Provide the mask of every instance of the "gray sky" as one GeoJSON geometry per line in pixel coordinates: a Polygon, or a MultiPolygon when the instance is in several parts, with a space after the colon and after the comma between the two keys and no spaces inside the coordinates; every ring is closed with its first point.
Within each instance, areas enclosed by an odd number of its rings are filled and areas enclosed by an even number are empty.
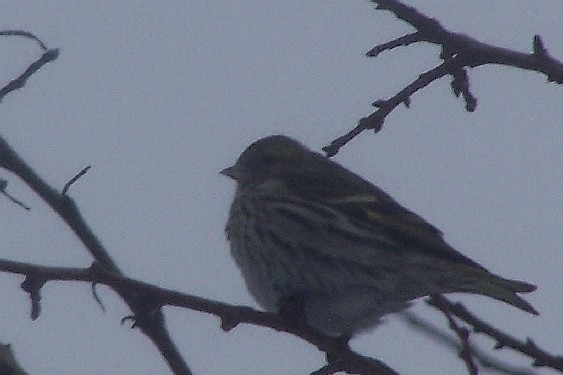
{"type": "MultiPolygon", "coordinates": [[[[388,13],[375,11],[367,1],[245,1],[221,2],[69,2],[5,2],[0,16],[0,28],[32,30],[50,46],[62,49],[60,58],[37,73],[24,89],[8,95],[1,104],[0,132],[51,185],[59,187],[88,163],[93,167],[70,191],[87,220],[127,275],[171,288],[228,302],[254,305],[229,254],[223,228],[234,189],[233,182],[218,175],[253,140],[275,132],[290,135],[317,150],[354,126],[359,117],[371,113],[370,102],[393,94],[438,62],[438,48],[420,45],[388,52],[373,60],[363,56],[372,46],[413,30],[388,13]]],[[[400,108],[389,117],[381,134],[365,133],[343,149],[334,159],[385,189],[398,200],[444,231],[447,242],[496,273],[538,284],[538,290],[526,297],[542,314],[537,318],[485,297],[453,295],[474,312],[520,338],[533,337],[537,344],[555,353],[563,353],[560,326],[563,307],[561,245],[563,241],[563,89],[537,74],[499,66],[470,70],[472,89],[479,101],[476,113],[465,113],[463,101],[454,98],[445,79],[414,96],[410,109],[400,108]]],[[[118,323],[129,312],[114,293],[100,286],[99,293],[108,311],[104,315],[91,296],[89,285],[49,284],[43,290],[43,315],[35,322],[30,321],[28,297],[19,289],[20,277],[0,274],[0,341],[10,343],[29,374],[163,374],[169,371],[154,347],[139,333],[118,323]]],[[[260,327],[242,326],[223,334],[216,318],[187,310],[166,309],[167,320],[175,341],[196,374],[306,374],[322,365],[324,357],[308,344],[260,327]]],[[[452,29],[494,44],[529,52],[533,35],[539,33],[553,56],[563,59],[562,1],[496,1],[492,10],[489,1],[428,1],[416,1],[416,6],[452,29]]],[[[62,222],[16,178],[0,170],[0,178],[9,179],[9,192],[33,207],[29,213],[0,198],[0,257],[52,265],[88,266],[92,260],[62,222]]],[[[401,373],[466,373],[463,363],[391,316],[383,326],[352,341],[353,349],[382,360],[401,373]]],[[[40,52],[34,44],[21,38],[0,38],[3,61],[0,76],[3,83],[16,76],[40,52]]],[[[444,328],[445,319],[422,302],[413,309],[444,328]]],[[[524,365],[529,363],[505,350],[494,353],[499,357],[524,365]]],[[[485,349],[493,346],[489,340],[473,336],[485,349]]]]}

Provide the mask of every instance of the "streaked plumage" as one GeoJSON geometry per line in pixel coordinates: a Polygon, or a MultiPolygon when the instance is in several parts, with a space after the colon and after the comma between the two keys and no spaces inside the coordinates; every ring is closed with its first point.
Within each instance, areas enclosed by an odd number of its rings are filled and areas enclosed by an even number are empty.
{"type": "Polygon", "coordinates": [[[278,311],[284,299],[298,297],[307,323],[329,335],[349,336],[375,325],[383,315],[404,309],[413,299],[431,294],[461,292],[480,294],[504,301],[528,312],[537,314],[533,307],[515,293],[535,291],[535,286],[524,282],[505,279],[491,273],[447,244],[439,230],[414,213],[401,206],[381,189],[320,154],[312,152],[288,137],[278,135],[260,139],[248,147],[233,166],[221,172],[238,182],[226,229],[233,256],[245,279],[248,288],[259,304],[268,311],[278,311]]]}

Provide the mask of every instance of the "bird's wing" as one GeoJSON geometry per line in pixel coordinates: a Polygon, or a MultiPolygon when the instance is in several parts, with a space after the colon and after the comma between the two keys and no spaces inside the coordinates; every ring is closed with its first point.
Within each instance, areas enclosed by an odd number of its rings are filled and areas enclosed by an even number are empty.
{"type": "Polygon", "coordinates": [[[441,231],[416,214],[402,206],[381,189],[353,173],[335,163],[329,163],[324,174],[310,174],[303,171],[292,176],[285,176],[284,180],[289,182],[290,191],[306,201],[315,202],[341,213],[364,231],[371,231],[375,233],[384,233],[392,238],[394,242],[400,244],[399,248],[422,252],[430,256],[442,258],[472,266],[482,267],[457,251],[445,242],[441,231]]]}

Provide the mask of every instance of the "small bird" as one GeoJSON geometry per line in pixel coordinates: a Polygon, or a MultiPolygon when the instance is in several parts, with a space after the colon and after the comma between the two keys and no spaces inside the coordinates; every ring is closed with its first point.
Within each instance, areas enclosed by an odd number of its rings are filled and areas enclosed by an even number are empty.
{"type": "Polygon", "coordinates": [[[272,135],[254,142],[242,153],[234,165],[225,169],[221,173],[235,180],[237,185],[226,228],[232,255],[242,273],[248,289],[261,307],[271,312],[291,311],[308,325],[330,336],[349,338],[376,325],[384,315],[406,309],[412,299],[435,294],[461,292],[485,295],[505,302],[537,316],[537,310],[516,294],[534,291],[536,287],[529,283],[506,279],[492,273],[457,251],[445,242],[441,232],[422,218],[402,206],[380,188],[322,155],[311,151],[293,139],[282,135],[272,135]]]}

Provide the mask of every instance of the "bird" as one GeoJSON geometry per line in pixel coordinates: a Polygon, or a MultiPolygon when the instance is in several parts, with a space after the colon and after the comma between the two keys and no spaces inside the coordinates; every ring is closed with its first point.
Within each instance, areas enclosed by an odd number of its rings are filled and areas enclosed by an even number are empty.
{"type": "Polygon", "coordinates": [[[517,294],[533,292],[536,286],[526,282],[507,279],[493,273],[456,250],[445,241],[441,231],[418,215],[401,205],[382,189],[325,156],[310,150],[296,140],[283,135],[271,135],[255,141],[242,152],[235,164],[219,172],[236,181],[236,190],[227,220],[226,231],[232,255],[241,272],[250,293],[264,310],[288,316],[292,314],[302,323],[328,336],[348,338],[377,326],[384,316],[407,309],[416,298],[458,292],[484,295],[504,302],[537,316],[537,311],[517,294]]]}

